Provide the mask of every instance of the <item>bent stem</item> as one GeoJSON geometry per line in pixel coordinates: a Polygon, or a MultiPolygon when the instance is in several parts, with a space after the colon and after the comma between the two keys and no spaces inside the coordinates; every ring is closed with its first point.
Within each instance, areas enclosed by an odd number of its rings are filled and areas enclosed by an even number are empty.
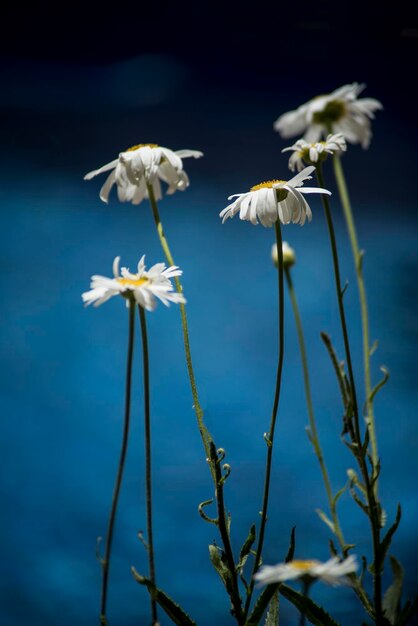
{"type": "MultiPolygon", "coordinates": [[[[145,442],[145,474],[146,496],[146,514],[147,536],[147,551],[148,555],[150,580],[153,585],[156,586],[155,575],[154,548],[153,539],[152,510],[152,485],[151,462],[151,434],[150,411],[149,358],[146,319],[144,310],[139,304],[138,306],[141,328],[143,355],[144,404],[145,442]]],[[[155,600],[151,593],[151,605],[152,625],[158,624],[157,607],[155,600]]]]}
{"type": "Polygon", "coordinates": [[[133,355],[134,340],[135,312],[134,302],[130,299],[128,300],[129,314],[129,330],[128,345],[125,398],[125,412],[122,442],[119,462],[108,524],[104,556],[101,561],[102,569],[102,587],[101,598],[100,625],[107,626],[107,615],[106,617],[108,584],[112,544],[116,514],[121,486],[125,463],[128,441],[130,422],[131,388],[133,355]]]}
{"type": "Polygon", "coordinates": [[[254,575],[257,571],[260,564],[263,546],[267,517],[271,472],[274,438],[280,395],[284,353],[284,282],[283,261],[282,238],[279,218],[276,220],[275,225],[276,238],[278,253],[278,284],[279,306],[278,324],[279,326],[279,349],[275,393],[269,431],[265,434],[265,438],[267,446],[267,454],[262,509],[258,543],[245,609],[245,617],[248,613],[254,586],[254,575]]]}
{"type": "MultiPolygon", "coordinates": [[[[210,450],[211,436],[204,422],[204,415],[199,400],[191,354],[189,336],[188,324],[185,305],[180,303],[180,308],[186,361],[193,399],[193,407],[195,412],[202,441],[204,446],[205,452],[210,468],[213,481],[216,485],[215,471],[211,459],[210,450]]],[[[175,265],[164,231],[159,212],[152,185],[147,182],[147,189],[154,220],[164,254],[169,265],[175,265]]],[[[178,277],[174,278],[176,287],[178,294],[183,292],[181,283],[178,277]]]]}
{"type": "MultiPolygon", "coordinates": [[[[367,299],[362,267],[363,252],[359,248],[357,234],[352,210],[344,173],[339,155],[335,154],[333,157],[334,172],[341,201],[350,241],[355,267],[360,302],[363,340],[363,350],[364,372],[366,399],[365,405],[366,409],[366,413],[365,420],[369,431],[374,472],[376,472],[379,463],[373,404],[372,389],[370,366],[370,352],[369,323],[367,299]]],[[[378,477],[376,476],[374,487],[375,496],[377,497],[378,483],[378,477]]]]}
{"type": "Polygon", "coordinates": [[[306,347],[300,313],[291,275],[289,267],[285,267],[285,275],[295,320],[301,357],[304,383],[310,431],[310,440],[319,463],[334,527],[334,532],[338,539],[341,549],[344,554],[345,546],[345,542],[338,518],[329,476],[323,455],[319,439],[312,400],[309,372],[307,358],[306,347]]]}

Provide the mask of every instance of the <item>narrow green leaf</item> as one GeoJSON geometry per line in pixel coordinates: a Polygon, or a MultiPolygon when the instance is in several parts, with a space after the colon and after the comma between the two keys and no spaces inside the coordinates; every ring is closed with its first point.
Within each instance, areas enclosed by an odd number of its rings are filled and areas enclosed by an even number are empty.
{"type": "Polygon", "coordinates": [[[256,528],[254,523],[250,529],[247,537],[240,551],[238,568],[242,568],[244,566],[256,538],[256,528]]]}
{"type": "Polygon", "coordinates": [[[335,507],[337,503],[340,498],[348,488],[348,483],[346,483],[334,496],[332,502],[333,507],[335,507]]]}
{"type": "Polygon", "coordinates": [[[368,397],[368,403],[367,401],[364,407],[364,412],[366,415],[366,421],[367,419],[367,404],[370,404],[374,399],[376,395],[384,385],[388,382],[390,375],[388,370],[385,366],[381,366],[380,369],[383,374],[383,378],[376,385],[372,390],[368,397]]]}
{"type": "Polygon", "coordinates": [[[270,603],[264,626],[279,626],[279,595],[277,591],[273,596],[273,597],[270,603]]]}
{"type": "Polygon", "coordinates": [[[334,524],[324,512],[320,509],[316,509],[316,512],[319,517],[330,529],[333,534],[335,534],[335,528],[334,524]]]}
{"type": "Polygon", "coordinates": [[[326,332],[321,332],[320,334],[328,353],[336,375],[339,384],[343,405],[346,410],[349,405],[349,397],[347,396],[347,392],[343,374],[341,370],[335,350],[332,344],[330,336],[326,332]]]}
{"type": "Polygon", "coordinates": [[[350,487],[350,493],[353,499],[366,515],[368,518],[369,516],[369,510],[368,506],[363,503],[353,487],[350,487]]]}
{"type": "Polygon", "coordinates": [[[282,584],[279,588],[279,593],[292,603],[314,626],[338,626],[338,623],[321,607],[307,597],[294,590],[286,585],[282,584]]]}
{"type": "Polygon", "coordinates": [[[398,504],[396,517],[395,521],[391,527],[390,527],[382,540],[381,545],[381,558],[382,566],[385,557],[390,546],[393,536],[397,529],[401,520],[402,513],[400,504],[398,504]]]}
{"type": "Polygon", "coordinates": [[[225,563],[223,558],[223,554],[219,547],[214,544],[209,544],[209,554],[210,560],[215,569],[224,583],[229,579],[229,570],[225,563]]]}
{"type": "Polygon", "coordinates": [[[258,598],[253,610],[251,614],[245,623],[245,626],[258,626],[266,610],[268,605],[272,599],[279,587],[279,583],[269,585],[264,589],[258,598]]]}
{"type": "Polygon", "coordinates": [[[397,626],[405,626],[409,621],[411,617],[418,613],[418,596],[416,596],[412,602],[407,601],[405,605],[401,611],[398,621],[397,626]]]}
{"type": "Polygon", "coordinates": [[[293,560],[294,556],[295,548],[295,526],[293,526],[291,532],[290,543],[289,548],[287,554],[285,558],[285,563],[289,563],[288,562],[293,560]]]}
{"type": "Polygon", "coordinates": [[[371,357],[376,351],[378,347],[379,343],[379,341],[375,339],[369,350],[369,356],[371,357]]]}
{"type": "Polygon", "coordinates": [[[162,590],[158,588],[147,578],[139,574],[133,566],[131,570],[136,581],[140,584],[146,586],[151,596],[161,607],[172,621],[178,626],[196,626],[196,622],[190,618],[190,616],[176,603],[166,594],[162,590]]]}
{"type": "Polygon", "coordinates": [[[391,586],[387,590],[383,599],[383,607],[384,615],[389,621],[392,626],[394,626],[397,622],[397,618],[399,614],[403,582],[403,569],[400,563],[391,555],[390,560],[393,576],[393,581],[391,586]]]}

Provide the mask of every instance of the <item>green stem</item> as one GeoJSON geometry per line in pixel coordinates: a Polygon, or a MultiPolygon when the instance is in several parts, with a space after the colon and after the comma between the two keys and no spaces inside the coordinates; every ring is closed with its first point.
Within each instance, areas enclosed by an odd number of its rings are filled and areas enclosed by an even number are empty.
{"type": "MultiPolygon", "coordinates": [[[[200,433],[204,447],[207,460],[210,466],[211,474],[215,484],[215,471],[212,464],[210,454],[210,444],[212,440],[211,436],[204,422],[204,415],[199,400],[195,378],[191,354],[189,336],[188,324],[185,305],[181,303],[180,308],[186,361],[194,405],[194,409],[196,416],[200,433]]],[[[166,258],[167,262],[170,266],[175,264],[165,235],[153,189],[152,184],[147,184],[147,189],[154,220],[157,230],[162,248],[166,258]]],[[[177,293],[182,293],[183,291],[181,283],[178,277],[174,277],[177,293]]]]}
{"type": "MultiPolygon", "coordinates": [[[[376,491],[373,487],[370,479],[362,441],[359,419],[355,384],[352,366],[350,349],[343,302],[343,294],[340,277],[338,256],[335,233],[328,199],[327,195],[321,195],[322,199],[330,237],[338,302],[345,349],[352,397],[355,426],[355,433],[350,433],[353,441],[357,446],[357,459],[365,484],[369,509],[369,519],[371,527],[375,567],[374,580],[374,603],[377,625],[382,624],[382,601],[381,572],[382,566],[380,552],[380,509],[377,499],[376,491]]],[[[319,185],[324,188],[324,180],[320,163],[316,169],[319,185]]],[[[356,264],[356,272],[361,274],[361,255],[359,255],[356,264]]],[[[334,163],[338,162],[341,168],[338,156],[334,154],[334,163]]],[[[344,183],[346,200],[348,201],[348,194],[344,183]]],[[[351,224],[354,229],[354,224],[351,219],[351,224]]],[[[364,288],[362,275],[361,280],[364,288]]],[[[367,346],[368,344],[368,333],[367,335],[367,346]]]]}
{"type": "Polygon", "coordinates": [[[338,539],[342,551],[344,552],[345,546],[345,542],[339,522],[328,472],[325,462],[320,444],[316,423],[312,399],[307,357],[305,341],[300,313],[291,275],[289,267],[285,267],[285,275],[295,320],[301,357],[306,400],[307,405],[310,433],[310,439],[319,463],[334,527],[334,531],[338,539]]]}
{"type": "MultiPolygon", "coordinates": [[[[144,405],[145,441],[145,474],[146,496],[146,514],[147,536],[147,549],[149,564],[150,582],[156,586],[153,535],[152,512],[152,484],[151,461],[151,431],[150,408],[149,358],[146,318],[144,309],[139,305],[138,306],[141,328],[143,356],[144,405]]],[[[151,596],[151,604],[152,626],[158,625],[157,607],[156,600],[151,596]]]]}
{"type": "Polygon", "coordinates": [[[135,308],[132,300],[128,300],[129,310],[129,330],[126,379],[125,406],[125,412],[122,443],[119,462],[109,518],[106,539],[104,556],[101,562],[102,568],[102,587],[101,598],[100,625],[107,626],[107,618],[106,614],[108,585],[111,553],[115,521],[120,491],[124,469],[127,449],[130,423],[131,390],[134,336],[135,308]]]}
{"type": "MultiPolygon", "coordinates": [[[[374,471],[375,473],[378,466],[378,453],[373,404],[373,400],[371,396],[372,390],[370,367],[370,352],[369,323],[366,290],[363,276],[362,265],[363,252],[359,248],[355,224],[346,182],[339,154],[335,154],[333,157],[334,172],[341,201],[348,231],[355,266],[359,295],[361,311],[363,342],[363,356],[366,399],[366,413],[365,420],[369,431],[374,471]]],[[[374,486],[375,495],[377,496],[378,481],[377,477],[374,486]]]]}
{"type": "Polygon", "coordinates": [[[262,509],[258,543],[256,553],[245,609],[245,616],[247,616],[254,587],[254,575],[257,571],[260,564],[263,546],[267,516],[269,495],[274,438],[280,394],[284,353],[284,280],[283,261],[282,238],[279,218],[275,223],[275,227],[278,256],[278,283],[279,305],[278,323],[279,327],[279,350],[276,381],[275,393],[269,431],[266,436],[267,450],[266,466],[262,509]]]}
{"type": "MultiPolygon", "coordinates": [[[[303,580],[302,585],[302,595],[306,597],[307,598],[309,598],[309,594],[311,583],[312,585],[311,581],[305,580],[303,580]]],[[[305,614],[301,612],[300,619],[300,626],[305,626],[306,622],[305,614]]]]}
{"type": "MultiPolygon", "coordinates": [[[[329,477],[319,440],[312,399],[307,355],[302,323],[298,304],[289,267],[285,267],[285,275],[295,320],[301,357],[304,383],[311,437],[310,439],[319,463],[325,487],[332,519],[334,527],[334,531],[339,543],[342,552],[345,557],[347,556],[346,544],[340,524],[329,477]]],[[[372,611],[372,607],[368,598],[361,585],[357,576],[353,575],[353,588],[370,615],[372,611]]]]}
{"type": "MultiPolygon", "coordinates": [[[[329,201],[327,195],[321,193],[321,197],[325,213],[328,229],[331,247],[333,262],[336,291],[345,352],[349,377],[351,392],[351,398],[353,405],[353,410],[355,425],[355,435],[357,440],[361,443],[361,433],[358,412],[358,408],[356,388],[352,364],[351,353],[348,336],[343,299],[343,290],[341,285],[341,281],[337,246],[335,233],[329,201]]],[[[316,167],[316,172],[319,185],[323,188],[325,184],[322,172],[322,167],[319,162],[316,167]]],[[[350,436],[354,437],[352,431],[350,436]]],[[[351,427],[349,422],[348,427],[351,427]]]]}
{"type": "Polygon", "coordinates": [[[239,626],[243,625],[245,621],[242,612],[242,605],[239,590],[237,573],[231,545],[226,512],[225,507],[223,489],[225,479],[222,476],[219,457],[218,457],[214,443],[210,443],[212,464],[215,468],[216,476],[216,485],[215,490],[218,512],[218,525],[224,548],[227,565],[231,576],[229,593],[234,615],[239,626]]]}

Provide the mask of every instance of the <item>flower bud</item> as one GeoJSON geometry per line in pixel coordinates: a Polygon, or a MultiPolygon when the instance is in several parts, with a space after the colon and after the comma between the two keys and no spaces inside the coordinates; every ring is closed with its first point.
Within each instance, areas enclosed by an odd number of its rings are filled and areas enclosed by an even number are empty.
{"type": "MultiPolygon", "coordinates": [[[[296,258],[295,251],[290,247],[285,240],[282,245],[283,256],[283,260],[284,268],[290,268],[296,262],[296,258]]],[[[272,259],[275,266],[278,267],[278,254],[277,245],[275,242],[272,247],[271,254],[272,259]]]]}

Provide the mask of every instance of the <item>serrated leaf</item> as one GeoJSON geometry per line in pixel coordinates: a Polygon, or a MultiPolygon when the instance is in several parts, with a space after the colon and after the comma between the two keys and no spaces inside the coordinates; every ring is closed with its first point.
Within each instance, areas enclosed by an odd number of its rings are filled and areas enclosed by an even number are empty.
{"type": "Polygon", "coordinates": [[[254,523],[250,529],[247,537],[241,549],[239,557],[239,562],[237,568],[242,569],[244,566],[256,538],[256,528],[254,523]]]}
{"type": "Polygon", "coordinates": [[[155,586],[149,579],[139,574],[133,566],[131,570],[136,581],[140,584],[146,586],[151,596],[160,606],[171,620],[178,626],[196,626],[196,622],[190,618],[190,617],[182,608],[160,589],[155,586]]]}
{"type": "Polygon", "coordinates": [[[353,487],[350,487],[350,493],[353,499],[356,503],[366,515],[368,518],[369,516],[369,509],[367,505],[363,502],[362,502],[360,498],[355,491],[353,487]]]}
{"type": "Polygon", "coordinates": [[[293,560],[294,556],[295,548],[295,526],[293,526],[291,532],[290,542],[289,547],[287,554],[285,558],[285,563],[289,563],[288,562],[293,560]]]}
{"type": "Polygon", "coordinates": [[[399,613],[403,582],[403,569],[401,565],[395,557],[391,556],[390,560],[393,576],[393,583],[387,590],[384,596],[382,605],[385,618],[389,620],[390,624],[393,626],[397,623],[397,618],[399,613]]]}
{"type": "Polygon", "coordinates": [[[279,587],[279,583],[269,585],[264,589],[258,598],[256,602],[253,610],[251,614],[245,623],[245,626],[258,626],[266,610],[268,605],[272,599],[279,587]]]}
{"type": "Polygon", "coordinates": [[[209,554],[210,560],[212,564],[224,583],[229,577],[229,570],[225,564],[223,557],[222,552],[215,544],[209,544],[209,554]]]}
{"type": "Polygon", "coordinates": [[[382,540],[381,545],[381,558],[382,566],[385,557],[390,546],[393,536],[397,529],[401,520],[402,512],[400,504],[398,504],[396,517],[395,521],[391,527],[390,527],[382,540]]]}
{"type": "Polygon", "coordinates": [[[334,524],[324,512],[320,509],[316,509],[316,512],[319,517],[330,529],[333,534],[335,534],[335,528],[334,524]]]}
{"type": "Polygon", "coordinates": [[[279,593],[292,603],[314,626],[339,626],[337,622],[321,607],[307,597],[294,590],[286,585],[282,584],[279,588],[279,593]]]}
{"type": "Polygon", "coordinates": [[[411,604],[410,600],[407,602],[401,611],[398,621],[397,626],[405,626],[409,621],[411,617],[418,613],[418,596],[416,596],[411,604]]]}
{"type": "Polygon", "coordinates": [[[272,600],[271,600],[266,618],[264,626],[279,626],[279,595],[277,591],[273,596],[272,600]]]}

